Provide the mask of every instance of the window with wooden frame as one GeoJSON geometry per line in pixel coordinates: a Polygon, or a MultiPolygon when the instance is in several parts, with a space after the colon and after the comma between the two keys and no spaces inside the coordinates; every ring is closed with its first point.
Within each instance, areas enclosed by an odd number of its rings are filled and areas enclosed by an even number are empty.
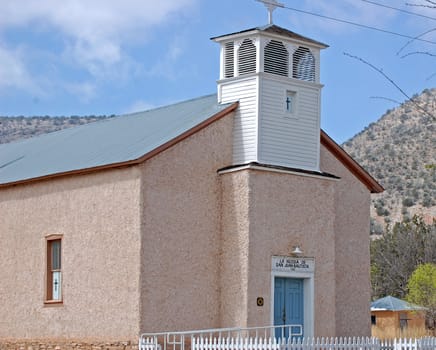
{"type": "Polygon", "coordinates": [[[54,235],[46,237],[47,253],[46,290],[46,303],[62,303],[62,236],[58,235],[54,235]]]}

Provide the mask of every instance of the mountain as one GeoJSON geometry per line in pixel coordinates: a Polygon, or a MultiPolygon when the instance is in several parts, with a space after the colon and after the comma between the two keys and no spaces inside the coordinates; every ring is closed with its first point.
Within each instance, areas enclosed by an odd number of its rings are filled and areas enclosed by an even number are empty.
{"type": "MultiPolygon", "coordinates": [[[[436,216],[436,89],[428,89],[394,109],[388,111],[376,122],[371,124],[358,134],[343,144],[344,149],[355,159],[375,178],[385,187],[385,193],[373,195],[371,213],[371,233],[382,233],[386,224],[400,221],[405,218],[410,218],[415,214],[421,214],[429,224],[436,216]]],[[[102,119],[108,116],[66,117],[0,117],[0,143],[4,143],[102,119]]]]}
{"type": "Polygon", "coordinates": [[[426,89],[421,93],[392,110],[387,111],[377,122],[371,124],[358,134],[343,144],[343,148],[385,187],[385,193],[373,195],[371,215],[372,219],[371,233],[381,233],[387,223],[396,222],[409,218],[416,214],[421,214],[429,224],[436,216],[436,89],[426,89]]]}
{"type": "Polygon", "coordinates": [[[59,130],[107,118],[109,116],[90,116],[80,117],[76,116],[66,117],[56,117],[42,116],[26,117],[22,116],[16,117],[4,117],[0,116],[0,143],[6,143],[21,139],[59,130]]]}

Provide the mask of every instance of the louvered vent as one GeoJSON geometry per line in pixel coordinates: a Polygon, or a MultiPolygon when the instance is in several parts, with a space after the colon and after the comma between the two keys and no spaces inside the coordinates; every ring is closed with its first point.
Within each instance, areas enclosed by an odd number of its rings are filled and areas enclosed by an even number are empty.
{"type": "Polygon", "coordinates": [[[234,76],[234,42],[227,42],[224,46],[225,64],[224,69],[225,67],[224,77],[226,78],[230,78],[234,76]]]}
{"type": "Polygon", "coordinates": [[[245,39],[241,45],[238,51],[238,74],[241,75],[252,73],[256,71],[256,47],[250,39],[245,39]]]}
{"type": "Polygon", "coordinates": [[[265,72],[283,76],[289,76],[289,53],[281,41],[272,40],[265,46],[264,53],[264,70],[265,72]]]}
{"type": "Polygon", "coordinates": [[[315,59],[313,55],[308,48],[304,47],[300,47],[293,53],[293,78],[294,78],[306,81],[315,82],[315,59]]]}

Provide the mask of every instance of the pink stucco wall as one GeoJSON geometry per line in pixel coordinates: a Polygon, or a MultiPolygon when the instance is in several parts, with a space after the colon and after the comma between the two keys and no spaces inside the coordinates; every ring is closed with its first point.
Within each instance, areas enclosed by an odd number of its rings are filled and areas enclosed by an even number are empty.
{"type": "MultiPolygon", "coordinates": [[[[335,317],[334,300],[335,293],[334,278],[334,233],[333,229],[334,207],[333,196],[335,182],[331,180],[293,175],[254,171],[251,175],[252,194],[251,201],[251,217],[252,232],[250,243],[250,269],[252,285],[250,298],[251,302],[250,315],[254,321],[261,310],[255,304],[257,289],[263,294],[269,295],[271,282],[267,277],[270,273],[272,255],[281,255],[290,256],[294,245],[299,245],[303,251],[305,256],[315,258],[315,275],[314,334],[321,335],[335,335],[334,325],[324,320],[335,317]],[[255,274],[259,271],[264,272],[265,278],[260,278],[255,274]]],[[[270,295],[266,304],[270,305],[270,295]]]]}
{"type": "Polygon", "coordinates": [[[141,199],[142,219],[141,223],[142,241],[141,276],[141,331],[145,332],[201,329],[219,327],[220,264],[221,242],[221,194],[220,180],[217,170],[232,163],[232,116],[226,116],[155,157],[145,162],[141,167],[142,176],[141,199]]]}
{"type": "Polygon", "coordinates": [[[268,170],[243,170],[222,174],[223,196],[223,221],[222,225],[223,249],[221,268],[221,316],[223,326],[251,326],[268,325],[272,323],[271,257],[275,255],[289,256],[294,246],[298,245],[304,250],[304,256],[315,258],[314,293],[314,325],[313,334],[319,336],[370,336],[369,299],[370,295],[369,272],[369,190],[325,148],[321,147],[321,169],[341,178],[337,180],[303,175],[279,173],[268,170]],[[256,297],[263,297],[265,302],[263,307],[256,306],[256,297]]]}
{"type": "Polygon", "coordinates": [[[330,172],[342,178],[335,187],[335,221],[334,225],[335,235],[336,296],[335,308],[336,312],[336,333],[343,336],[370,336],[371,332],[370,325],[370,259],[369,248],[370,202],[370,192],[351,172],[328,151],[322,146],[321,151],[321,166],[323,171],[330,172]]]}
{"type": "MultiPolygon", "coordinates": [[[[316,258],[315,282],[314,333],[318,335],[335,335],[335,323],[325,321],[335,319],[335,310],[334,219],[334,180],[256,170],[244,170],[223,175],[224,192],[228,194],[223,206],[224,245],[229,246],[234,254],[237,248],[233,242],[238,236],[239,245],[246,248],[241,253],[246,269],[240,273],[246,273],[242,277],[233,273],[234,267],[227,262],[228,268],[222,272],[223,288],[230,295],[245,293],[243,298],[245,305],[238,304],[239,295],[235,298],[228,297],[223,306],[227,320],[234,318],[243,325],[255,326],[272,324],[271,315],[271,260],[274,255],[290,256],[294,246],[299,245],[304,251],[305,256],[316,258]],[[256,304],[257,297],[263,297],[265,301],[264,306],[260,307],[256,304]],[[235,231],[240,226],[248,228],[243,236],[235,231]],[[239,307],[246,308],[246,312],[240,312],[239,307]],[[237,192],[231,192],[231,188],[238,188],[237,192]]],[[[228,261],[236,261],[230,255],[228,261]]]]}
{"type": "Polygon", "coordinates": [[[250,213],[249,206],[249,177],[246,171],[241,171],[228,174],[221,175],[222,193],[222,220],[221,229],[222,249],[220,265],[221,266],[220,275],[221,292],[220,299],[220,323],[222,327],[248,327],[248,294],[249,262],[250,213]]]}
{"type": "Polygon", "coordinates": [[[139,228],[140,224],[139,205],[140,173],[135,167],[71,177],[0,189],[0,206],[1,220],[0,240],[1,244],[0,267],[0,339],[99,339],[134,340],[139,332],[139,266],[140,241],[139,228]],[[63,305],[45,306],[46,243],[45,236],[51,234],[62,234],[62,271],[63,305]]]}

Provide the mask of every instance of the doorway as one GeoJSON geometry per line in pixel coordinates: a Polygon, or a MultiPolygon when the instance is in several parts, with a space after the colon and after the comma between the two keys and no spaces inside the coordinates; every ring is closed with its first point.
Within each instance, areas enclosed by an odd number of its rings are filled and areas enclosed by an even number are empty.
{"type": "Polygon", "coordinates": [[[282,334],[282,329],[280,328],[276,329],[276,338],[284,336],[285,337],[300,337],[304,336],[304,279],[296,278],[274,277],[274,326],[289,325],[293,325],[289,328],[284,329],[284,334],[282,334]]]}

